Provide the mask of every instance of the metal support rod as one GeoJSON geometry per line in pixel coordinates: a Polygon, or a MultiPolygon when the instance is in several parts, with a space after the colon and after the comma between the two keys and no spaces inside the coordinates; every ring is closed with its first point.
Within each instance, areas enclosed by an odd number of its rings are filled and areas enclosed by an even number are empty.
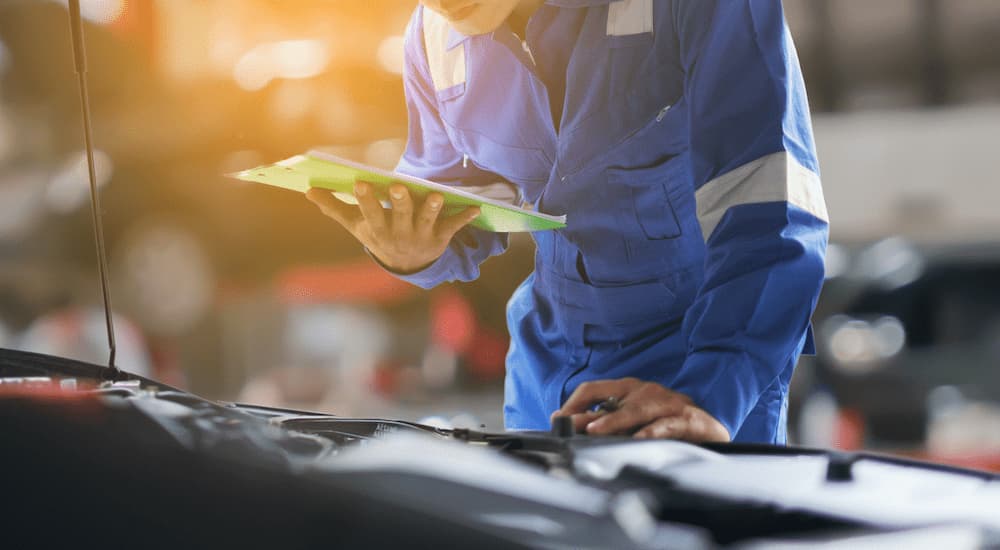
{"type": "Polygon", "coordinates": [[[109,359],[108,363],[110,379],[115,380],[120,377],[120,372],[115,364],[116,346],[108,279],[106,254],[99,198],[93,149],[89,99],[86,75],[87,71],[82,22],[79,0],[69,0],[69,11],[76,73],[78,77],[85,144],[88,167],[92,214],[92,219],[98,259],[98,266],[106,321],[109,350],[109,359]]]}

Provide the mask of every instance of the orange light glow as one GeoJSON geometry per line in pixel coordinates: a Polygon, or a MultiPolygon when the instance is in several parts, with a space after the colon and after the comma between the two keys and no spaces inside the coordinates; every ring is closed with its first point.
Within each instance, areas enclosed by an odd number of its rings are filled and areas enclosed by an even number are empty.
{"type": "Polygon", "coordinates": [[[288,40],[259,45],[243,55],[234,68],[233,76],[239,86],[245,90],[252,91],[263,89],[274,79],[304,79],[320,75],[328,64],[332,55],[326,43],[318,40],[288,40]]]}
{"type": "MultiPolygon", "coordinates": [[[[127,0],[81,0],[80,5],[81,16],[88,21],[101,25],[109,25],[114,23],[122,17],[127,10],[127,0]]],[[[58,0],[61,5],[68,6],[68,1],[64,0],[58,0]]]]}
{"type": "Polygon", "coordinates": [[[386,37],[380,44],[377,53],[377,58],[381,67],[387,71],[396,74],[402,74],[404,62],[404,38],[400,35],[386,37]]]}

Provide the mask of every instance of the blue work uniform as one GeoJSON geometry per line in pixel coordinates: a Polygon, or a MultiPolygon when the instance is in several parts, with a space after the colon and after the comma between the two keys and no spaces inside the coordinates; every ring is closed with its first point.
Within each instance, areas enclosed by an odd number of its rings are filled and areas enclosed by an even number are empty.
{"type": "MultiPolygon", "coordinates": [[[[417,7],[406,33],[404,82],[409,116],[409,140],[398,171],[450,185],[469,186],[505,181],[517,186],[525,202],[542,212],[569,216],[566,229],[535,233],[535,269],[510,298],[507,315],[511,338],[505,387],[505,423],[508,429],[548,429],[550,416],[583,381],[632,377],[654,381],[684,394],[720,421],[736,441],[784,443],[788,385],[799,354],[812,348],[810,320],[821,286],[828,227],[803,80],[779,0],[549,0],[530,18],[523,39],[505,25],[486,35],[462,36],[434,11],[417,7]]],[[[482,262],[506,249],[508,236],[466,227],[455,237],[444,255],[423,271],[402,278],[427,289],[444,282],[476,280],[482,262]]]]}

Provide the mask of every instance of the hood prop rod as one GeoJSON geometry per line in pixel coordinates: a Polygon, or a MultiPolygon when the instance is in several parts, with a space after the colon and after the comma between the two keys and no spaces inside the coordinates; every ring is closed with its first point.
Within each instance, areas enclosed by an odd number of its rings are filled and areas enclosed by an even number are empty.
{"type": "Polygon", "coordinates": [[[93,227],[98,259],[98,265],[106,322],[108,343],[110,352],[106,375],[113,381],[120,379],[122,374],[115,364],[116,346],[109,289],[107,261],[96,175],[92,136],[87,78],[86,56],[80,7],[80,0],[69,0],[68,4],[76,73],[78,77],[85,144],[88,167],[93,227]]]}

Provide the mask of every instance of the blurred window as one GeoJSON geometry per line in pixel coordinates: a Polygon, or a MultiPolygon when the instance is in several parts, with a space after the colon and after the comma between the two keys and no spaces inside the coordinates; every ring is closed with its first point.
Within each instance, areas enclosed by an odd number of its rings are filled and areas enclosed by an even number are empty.
{"type": "Polygon", "coordinates": [[[996,30],[1000,25],[1000,3],[993,0],[885,0],[878,2],[863,0],[785,0],[787,17],[797,44],[814,109],[824,111],[899,108],[991,101],[1000,100],[1000,54],[996,47],[996,30]]]}

